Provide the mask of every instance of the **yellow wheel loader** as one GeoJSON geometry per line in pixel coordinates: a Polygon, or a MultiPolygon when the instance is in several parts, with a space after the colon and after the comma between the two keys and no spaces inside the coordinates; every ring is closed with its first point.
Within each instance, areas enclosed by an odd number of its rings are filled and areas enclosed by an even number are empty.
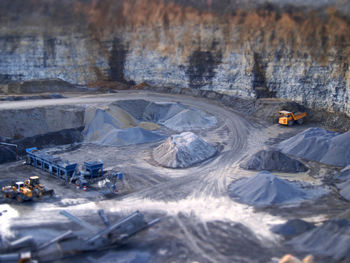
{"type": "Polygon", "coordinates": [[[41,184],[38,176],[32,176],[28,178],[30,179],[25,180],[25,182],[24,182],[26,186],[27,187],[32,190],[36,197],[48,196],[52,196],[54,194],[54,190],[48,190],[41,184]]]}
{"type": "Polygon", "coordinates": [[[31,189],[25,186],[24,182],[17,182],[10,186],[3,186],[1,190],[3,198],[15,199],[19,202],[22,202],[26,200],[32,200],[33,196],[33,193],[31,189]]]}

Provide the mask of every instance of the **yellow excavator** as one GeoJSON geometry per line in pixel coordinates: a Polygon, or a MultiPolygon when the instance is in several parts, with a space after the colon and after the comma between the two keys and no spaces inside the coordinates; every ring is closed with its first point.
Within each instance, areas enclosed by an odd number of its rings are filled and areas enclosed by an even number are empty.
{"type": "Polygon", "coordinates": [[[295,122],[301,125],[303,123],[304,119],[307,115],[306,112],[299,112],[293,113],[289,111],[283,110],[279,112],[279,121],[278,119],[279,124],[289,126],[293,125],[294,123],[295,122]]]}

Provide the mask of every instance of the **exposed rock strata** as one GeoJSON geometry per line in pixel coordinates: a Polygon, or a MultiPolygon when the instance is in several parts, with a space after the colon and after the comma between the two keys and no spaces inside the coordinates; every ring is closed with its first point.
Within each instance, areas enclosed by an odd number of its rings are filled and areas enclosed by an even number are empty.
{"type": "Polygon", "coordinates": [[[58,78],[76,84],[90,84],[104,79],[126,83],[137,83],[146,82],[153,85],[208,90],[249,98],[276,97],[296,101],[310,107],[343,112],[350,115],[350,30],[348,14],[349,4],[337,0],[333,7],[326,1],[272,1],[268,5],[255,1],[184,1],[180,0],[88,1],[63,1],[41,0],[15,1],[1,1],[0,38],[0,81],[6,86],[13,81],[49,78],[58,78]]]}

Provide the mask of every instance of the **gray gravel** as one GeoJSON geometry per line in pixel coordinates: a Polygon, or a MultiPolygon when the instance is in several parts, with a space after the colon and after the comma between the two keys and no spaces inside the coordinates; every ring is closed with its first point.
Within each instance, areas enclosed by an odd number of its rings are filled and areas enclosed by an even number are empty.
{"type": "Polygon", "coordinates": [[[249,170],[256,170],[260,171],[262,170],[273,171],[293,173],[298,172],[304,172],[308,170],[308,169],[304,164],[297,160],[289,157],[281,152],[276,150],[262,150],[250,156],[245,162],[240,164],[240,167],[249,170]]]}
{"type": "Polygon", "coordinates": [[[310,128],[279,144],[279,149],[284,153],[299,157],[304,159],[316,161],[326,164],[336,166],[346,166],[350,164],[350,131],[342,134],[333,132],[320,128],[310,128]]]}

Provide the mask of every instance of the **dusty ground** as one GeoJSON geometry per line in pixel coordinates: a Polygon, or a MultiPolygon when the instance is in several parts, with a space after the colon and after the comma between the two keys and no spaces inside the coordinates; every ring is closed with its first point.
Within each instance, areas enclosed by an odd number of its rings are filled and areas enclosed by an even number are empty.
{"type": "MultiPolygon", "coordinates": [[[[21,204],[11,201],[0,204],[1,217],[1,233],[4,238],[12,239],[16,236],[33,235],[38,242],[44,242],[68,229],[81,230],[58,213],[64,209],[91,222],[101,225],[96,211],[102,207],[110,219],[118,218],[122,215],[138,210],[146,214],[147,219],[152,219],[158,216],[162,218],[161,222],[143,233],[136,236],[120,249],[91,253],[60,259],[55,262],[71,262],[83,260],[89,262],[269,262],[272,257],[280,257],[286,252],[300,254],[285,245],[283,239],[268,230],[271,226],[291,218],[299,218],[318,223],[327,218],[336,217],[350,207],[349,203],[339,198],[335,190],[329,186],[330,194],[319,200],[304,203],[299,207],[292,206],[257,208],[235,202],[227,195],[227,187],[232,180],[256,173],[240,169],[238,163],[251,153],[265,148],[283,139],[288,138],[309,126],[282,127],[254,121],[251,117],[238,112],[209,100],[180,95],[160,94],[144,91],[124,92],[90,96],[76,96],[58,99],[5,102],[0,105],[0,109],[28,108],[51,105],[75,105],[104,104],[122,99],[144,99],[152,101],[176,101],[205,111],[217,117],[219,125],[208,130],[198,130],[194,132],[207,141],[219,145],[220,152],[208,161],[187,169],[169,169],[158,166],[152,156],[152,149],[162,142],[119,147],[111,147],[86,144],[51,148],[55,155],[81,163],[85,161],[103,159],[105,163],[105,169],[122,171],[125,176],[123,190],[114,196],[107,198],[92,188],[85,192],[75,189],[74,185],[65,185],[62,181],[39,170],[25,165],[20,161],[0,165],[0,182],[10,179],[24,179],[31,175],[39,175],[43,183],[49,188],[55,189],[56,194],[55,198],[21,204]]],[[[306,173],[292,174],[278,174],[282,177],[311,182],[315,184],[323,184],[322,180],[337,170],[309,161],[310,170],[306,173]]],[[[328,258],[317,258],[318,262],[329,262],[328,258]]],[[[50,256],[45,256],[44,260],[50,260],[50,256]]]]}

